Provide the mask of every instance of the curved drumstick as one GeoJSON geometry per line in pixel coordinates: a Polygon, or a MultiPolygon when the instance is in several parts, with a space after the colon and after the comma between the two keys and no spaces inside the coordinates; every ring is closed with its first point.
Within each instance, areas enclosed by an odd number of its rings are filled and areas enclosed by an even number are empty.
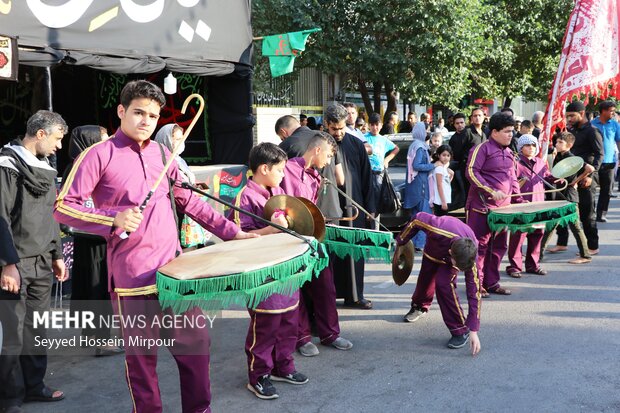
{"type": "MultiPolygon", "coordinates": [[[[171,155],[167,161],[157,180],[155,182],[140,207],[139,206],[140,212],[143,212],[152,196],[165,176],[176,156],[178,155],[183,143],[186,139],[201,115],[204,109],[205,104],[204,99],[201,95],[194,93],[187,97],[181,109],[181,113],[185,114],[185,112],[189,103],[193,98],[197,98],[199,100],[200,104],[199,108],[188,128],[185,131],[181,141],[176,144],[171,155]]],[[[119,235],[121,239],[126,239],[129,235],[126,231],[119,235]]]]}
{"type": "Polygon", "coordinates": [[[525,195],[530,195],[542,193],[542,194],[549,193],[558,192],[562,191],[567,188],[568,184],[568,183],[566,180],[563,187],[550,190],[542,191],[531,192],[519,193],[509,195],[509,197],[515,197],[525,195]]]}

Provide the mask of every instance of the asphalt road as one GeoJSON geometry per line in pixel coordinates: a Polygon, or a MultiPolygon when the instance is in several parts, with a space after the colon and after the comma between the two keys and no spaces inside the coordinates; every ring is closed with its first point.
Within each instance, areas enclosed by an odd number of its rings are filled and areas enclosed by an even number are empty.
{"type": "MultiPolygon", "coordinates": [[[[297,369],[309,376],[310,382],[302,387],[278,383],[279,400],[261,401],[244,388],[247,379],[244,344],[249,318],[244,309],[225,311],[216,319],[212,331],[212,407],[214,412],[391,412],[620,412],[620,269],[620,199],[612,199],[608,223],[599,225],[602,252],[588,265],[576,266],[566,263],[578,251],[571,238],[569,252],[546,256],[543,266],[550,271],[548,276],[525,275],[519,280],[503,277],[503,286],[512,289],[514,295],[507,297],[493,296],[483,301],[480,337],[483,351],[473,358],[467,348],[452,350],[445,347],[450,335],[442,320],[438,307],[434,303],[428,316],[413,324],[401,322],[408,309],[420,262],[415,262],[413,274],[404,286],[398,288],[391,280],[390,270],[387,264],[368,264],[366,276],[366,294],[374,303],[374,309],[368,311],[339,308],[342,335],[354,342],[354,348],[346,353],[319,345],[321,354],[313,359],[296,356],[297,369]]],[[[94,358],[84,349],[72,355],[54,353],[49,361],[47,384],[65,391],[66,400],[55,403],[29,403],[24,406],[27,412],[112,412],[131,411],[131,401],[125,384],[123,356],[94,358]]],[[[161,351],[158,369],[165,412],[180,412],[180,395],[177,369],[171,357],[165,349],[161,351]]],[[[464,288],[460,279],[459,293],[464,304],[464,288]]],[[[62,334],[71,335],[76,333],[64,330],[62,334]]]]}

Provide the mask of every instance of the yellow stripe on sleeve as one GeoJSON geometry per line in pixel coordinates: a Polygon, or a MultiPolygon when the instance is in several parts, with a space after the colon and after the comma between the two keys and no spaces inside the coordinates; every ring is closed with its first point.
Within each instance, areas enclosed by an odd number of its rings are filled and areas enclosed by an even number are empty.
{"type": "Polygon", "coordinates": [[[487,142],[483,142],[475,147],[474,151],[471,158],[468,162],[468,166],[467,166],[469,173],[469,175],[474,183],[481,189],[482,189],[490,193],[494,190],[482,184],[478,179],[473,172],[473,168],[472,166],[475,162],[478,152],[482,146],[482,145],[486,143],[487,142]]]}

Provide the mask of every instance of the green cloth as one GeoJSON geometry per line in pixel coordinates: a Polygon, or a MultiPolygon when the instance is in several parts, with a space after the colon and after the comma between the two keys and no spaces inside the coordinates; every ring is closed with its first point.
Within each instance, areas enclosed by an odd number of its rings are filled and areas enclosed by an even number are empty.
{"type": "Polygon", "coordinates": [[[262,50],[263,56],[269,57],[270,66],[272,77],[277,77],[289,73],[293,71],[295,57],[305,50],[305,44],[310,34],[322,30],[316,28],[302,31],[268,36],[263,37],[262,50]]]}

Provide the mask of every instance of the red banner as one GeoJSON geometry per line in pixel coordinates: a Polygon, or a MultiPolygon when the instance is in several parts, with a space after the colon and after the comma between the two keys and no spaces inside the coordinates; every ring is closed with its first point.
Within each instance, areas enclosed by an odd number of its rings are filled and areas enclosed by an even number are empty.
{"type": "Polygon", "coordinates": [[[16,38],[0,35],[0,79],[17,81],[18,61],[18,51],[16,38]]]}
{"type": "MultiPolygon", "coordinates": [[[[550,92],[544,123],[545,127],[541,136],[541,146],[547,149],[549,139],[557,127],[565,128],[565,109],[566,101],[591,95],[599,99],[605,99],[610,96],[618,96],[620,76],[620,37],[619,30],[620,8],[617,0],[577,0],[575,7],[570,16],[564,38],[560,63],[550,92]]],[[[547,154],[545,149],[541,154],[547,154]]]]}

